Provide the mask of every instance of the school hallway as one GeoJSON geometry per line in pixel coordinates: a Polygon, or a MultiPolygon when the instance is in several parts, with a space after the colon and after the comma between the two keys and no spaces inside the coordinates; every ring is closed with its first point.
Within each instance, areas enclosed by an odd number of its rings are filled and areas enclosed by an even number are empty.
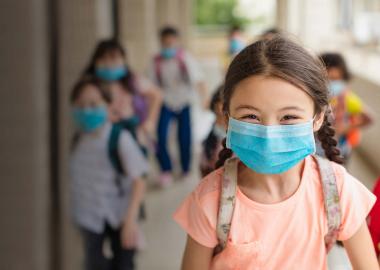
{"type": "MultiPolygon", "coordinates": [[[[72,219],[69,168],[73,136],[76,132],[72,117],[72,107],[69,101],[73,87],[89,64],[94,49],[101,39],[116,40],[126,52],[128,70],[142,77],[147,76],[147,69],[154,56],[162,52],[158,32],[165,26],[173,26],[179,30],[182,44],[199,62],[210,95],[222,81],[230,59],[230,39],[233,22],[246,22],[242,37],[247,44],[254,42],[267,30],[273,28],[282,30],[316,55],[325,52],[339,52],[344,56],[352,74],[350,86],[372,113],[375,124],[362,132],[362,139],[349,164],[349,172],[371,189],[380,175],[380,146],[379,142],[380,126],[380,2],[376,0],[269,0],[265,1],[259,0],[108,0],[83,1],[69,0],[32,0],[26,1],[2,0],[0,22],[3,27],[0,45],[1,59],[0,65],[1,141],[0,176],[2,193],[0,197],[1,215],[0,269],[11,270],[84,270],[84,252],[81,234],[72,219]]],[[[174,154],[175,182],[164,190],[154,186],[154,179],[150,179],[145,200],[147,219],[142,225],[146,238],[146,248],[137,255],[137,270],[175,270],[180,268],[186,238],[186,234],[173,220],[172,215],[184,199],[197,185],[201,179],[198,166],[202,140],[206,137],[213,122],[213,113],[201,109],[200,100],[196,98],[193,112],[194,155],[191,173],[185,178],[180,177],[176,139],[174,129],[170,138],[170,152],[174,154]]],[[[157,163],[152,156],[150,161],[154,168],[152,176],[157,177],[157,163]]],[[[104,250],[109,255],[109,243],[105,243],[104,250]]],[[[336,252],[335,259],[342,255],[336,252]]]]}

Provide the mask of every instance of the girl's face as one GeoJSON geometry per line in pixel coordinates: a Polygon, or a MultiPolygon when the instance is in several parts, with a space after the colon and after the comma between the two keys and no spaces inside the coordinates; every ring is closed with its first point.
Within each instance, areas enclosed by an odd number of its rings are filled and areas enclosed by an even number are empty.
{"type": "Polygon", "coordinates": [[[103,98],[101,94],[94,85],[89,84],[87,85],[86,85],[77,99],[74,103],[75,107],[84,109],[85,108],[95,108],[103,106],[106,107],[107,105],[106,101],[103,98]]]}
{"type": "Polygon", "coordinates": [[[331,67],[333,68],[328,68],[327,71],[328,78],[330,81],[334,81],[343,80],[343,73],[341,69],[336,67],[331,67]]]}
{"type": "MultiPolygon", "coordinates": [[[[235,89],[230,101],[229,112],[229,116],[238,120],[255,124],[265,125],[269,126],[274,125],[290,125],[302,123],[312,120],[315,116],[313,99],[303,90],[284,80],[278,78],[261,76],[252,76],[242,81],[236,85],[235,89]]],[[[322,112],[315,120],[314,125],[314,131],[318,130],[322,124],[324,116],[322,112]]]]}
{"type": "Polygon", "coordinates": [[[119,50],[112,50],[114,51],[110,51],[105,54],[100,58],[96,60],[95,64],[97,68],[114,68],[126,65],[122,54],[119,50]]]}

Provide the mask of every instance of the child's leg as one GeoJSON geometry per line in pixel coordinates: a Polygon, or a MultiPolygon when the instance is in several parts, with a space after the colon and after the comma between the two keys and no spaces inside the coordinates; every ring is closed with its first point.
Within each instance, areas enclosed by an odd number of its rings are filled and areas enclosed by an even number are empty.
{"type": "Polygon", "coordinates": [[[103,250],[103,246],[105,238],[105,233],[100,234],[94,233],[85,229],[82,229],[82,234],[84,242],[85,254],[85,270],[108,270],[108,260],[104,257],[103,250]]]}
{"type": "Polygon", "coordinates": [[[191,125],[190,110],[190,106],[186,106],[178,115],[178,136],[180,149],[181,163],[182,169],[185,174],[189,172],[190,168],[191,156],[191,125]]]}
{"type": "Polygon", "coordinates": [[[161,170],[164,172],[170,172],[172,169],[171,161],[169,156],[167,144],[168,138],[168,134],[170,121],[174,113],[164,106],[162,106],[160,117],[158,125],[158,142],[157,157],[160,164],[161,170]]]}
{"type": "Polygon", "coordinates": [[[107,227],[107,234],[110,238],[112,251],[113,253],[112,266],[111,270],[131,270],[135,269],[134,258],[136,253],[136,249],[125,249],[122,247],[121,240],[121,230],[119,229],[115,230],[108,226],[107,227]]]}

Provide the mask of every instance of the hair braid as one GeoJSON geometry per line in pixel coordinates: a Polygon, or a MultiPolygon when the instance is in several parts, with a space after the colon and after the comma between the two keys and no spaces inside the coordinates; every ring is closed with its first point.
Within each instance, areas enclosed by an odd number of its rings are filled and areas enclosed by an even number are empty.
{"type": "Polygon", "coordinates": [[[215,165],[215,169],[217,169],[223,166],[226,160],[230,158],[233,154],[232,150],[227,148],[226,145],[226,138],[224,138],[222,142],[223,148],[219,153],[219,158],[215,165]]]}
{"type": "Polygon", "coordinates": [[[335,138],[334,139],[335,134],[335,130],[332,126],[331,120],[332,114],[330,108],[326,113],[324,117],[324,121],[321,128],[320,129],[317,133],[318,138],[321,143],[323,149],[325,153],[325,156],[330,160],[340,164],[343,164],[343,160],[341,156],[340,155],[340,150],[335,146],[337,146],[337,142],[335,138]]]}

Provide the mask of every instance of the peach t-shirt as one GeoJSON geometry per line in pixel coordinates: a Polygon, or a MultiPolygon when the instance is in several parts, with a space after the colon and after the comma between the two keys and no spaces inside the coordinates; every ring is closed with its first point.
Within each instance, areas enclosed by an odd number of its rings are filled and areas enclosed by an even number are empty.
{"type": "MultiPolygon", "coordinates": [[[[327,269],[326,254],[324,237],[328,230],[323,198],[321,182],[317,165],[314,159],[310,156],[305,159],[305,164],[300,185],[296,192],[289,198],[279,203],[273,204],[263,204],[250,200],[238,187],[235,207],[227,246],[224,250],[212,259],[211,269],[215,270],[242,269],[263,269],[267,270],[290,269],[327,269]]],[[[206,176],[198,186],[185,200],[176,212],[174,218],[193,239],[204,246],[214,248],[218,243],[216,232],[217,215],[219,206],[220,186],[223,175],[223,167],[206,176]]],[[[348,173],[342,166],[332,163],[336,175],[342,213],[342,222],[341,229],[338,239],[342,241],[346,240],[353,236],[365,220],[376,199],[374,195],[362,184],[348,173]]]]}

